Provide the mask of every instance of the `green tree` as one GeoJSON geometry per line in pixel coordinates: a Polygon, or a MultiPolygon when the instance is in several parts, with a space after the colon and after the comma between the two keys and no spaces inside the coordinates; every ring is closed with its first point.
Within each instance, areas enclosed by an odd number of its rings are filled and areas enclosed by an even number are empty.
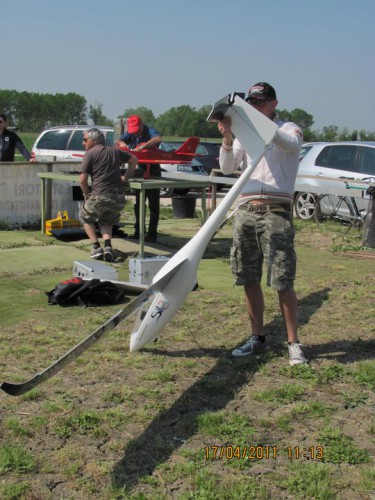
{"type": "Polygon", "coordinates": [[[14,90],[0,90],[0,112],[6,114],[8,120],[8,124],[14,126],[15,124],[15,114],[17,106],[17,96],[18,92],[14,90]]]}
{"type": "Polygon", "coordinates": [[[33,132],[38,131],[44,128],[46,124],[46,120],[47,112],[45,106],[44,96],[37,93],[30,93],[25,91],[23,92],[19,92],[17,96],[17,108],[15,114],[15,118],[17,126],[20,130],[25,130],[33,132]]]}
{"type": "Polygon", "coordinates": [[[359,140],[364,141],[375,141],[375,132],[367,132],[364,130],[360,130],[358,136],[359,134],[359,140]]]}
{"type": "Polygon", "coordinates": [[[314,122],[313,116],[300,108],[296,108],[291,111],[283,110],[277,110],[277,113],[280,119],[284,121],[290,121],[297,124],[302,128],[304,136],[304,141],[311,141],[313,136],[311,128],[314,122]]]}
{"type": "Polygon", "coordinates": [[[0,90],[0,107],[1,111],[8,115],[9,124],[15,126],[24,131],[37,132],[48,126],[66,124],[86,124],[86,98],[75,93],[61,94],[41,94],[24,91],[20,92],[16,91],[8,91],[0,90]]]}
{"type": "Polygon", "coordinates": [[[197,117],[197,124],[196,135],[202,138],[216,138],[222,137],[217,127],[217,123],[209,122],[207,121],[207,117],[212,109],[212,105],[206,105],[197,110],[196,109],[197,117]]]}
{"type": "Polygon", "coordinates": [[[329,126],[323,127],[322,136],[321,140],[325,142],[336,141],[338,140],[338,127],[335,125],[331,125],[329,126]]]}
{"type": "Polygon", "coordinates": [[[119,118],[123,118],[127,119],[129,116],[133,115],[140,116],[143,122],[147,124],[147,125],[151,125],[155,126],[156,121],[153,111],[145,107],[141,106],[140,107],[134,108],[129,108],[125,109],[123,116],[119,116],[119,118]]]}
{"type": "Polygon", "coordinates": [[[86,114],[87,102],[85,98],[75,93],[63,94],[62,100],[64,107],[62,115],[63,115],[65,124],[86,124],[86,114]]]}
{"type": "MultiPolygon", "coordinates": [[[[24,91],[0,90],[0,111],[8,116],[9,125],[16,126],[24,131],[37,132],[48,126],[70,124],[87,124],[86,117],[90,118],[95,125],[113,125],[112,121],[103,115],[101,102],[89,106],[87,111],[87,103],[84,97],[72,92],[67,94],[58,93],[54,94],[41,94],[24,91]]],[[[211,109],[211,105],[206,105],[196,109],[188,105],[183,105],[171,108],[156,118],[152,110],[143,106],[125,109],[124,114],[121,118],[127,118],[131,115],[141,116],[142,120],[149,125],[154,125],[159,131],[163,135],[184,137],[194,135],[204,138],[211,138],[220,137],[216,123],[207,123],[207,117],[211,109]]],[[[353,141],[357,140],[366,141],[375,141],[375,132],[360,130],[351,131],[347,128],[339,129],[334,125],[325,126],[322,130],[311,130],[314,122],[313,116],[302,109],[296,108],[291,111],[285,110],[277,110],[278,116],[284,121],[291,121],[298,124],[303,129],[305,141],[353,141]]]]}
{"type": "Polygon", "coordinates": [[[350,132],[348,128],[342,128],[338,133],[338,140],[341,141],[356,141],[358,138],[358,133],[359,132],[355,131],[350,132]]]}
{"type": "Polygon", "coordinates": [[[157,122],[157,127],[163,135],[186,137],[190,136],[209,137],[211,133],[217,136],[217,125],[207,122],[207,117],[212,106],[204,106],[198,110],[188,105],[183,105],[178,107],[173,107],[158,117],[157,122]]]}
{"type": "Polygon", "coordinates": [[[88,115],[91,120],[92,120],[94,125],[111,126],[113,125],[113,121],[108,118],[104,115],[103,114],[102,109],[103,105],[101,103],[97,103],[94,107],[94,105],[89,105],[89,110],[88,115]]]}

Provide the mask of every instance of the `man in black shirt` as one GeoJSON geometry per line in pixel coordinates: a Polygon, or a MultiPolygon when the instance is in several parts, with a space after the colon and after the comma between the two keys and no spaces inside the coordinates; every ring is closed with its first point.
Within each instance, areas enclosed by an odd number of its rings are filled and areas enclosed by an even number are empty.
{"type": "Polygon", "coordinates": [[[5,114],[0,114],[0,162],[14,162],[15,151],[16,147],[24,157],[26,161],[34,162],[36,160],[31,157],[29,152],[18,135],[14,132],[9,130],[6,128],[7,122],[7,118],[5,114]]]}

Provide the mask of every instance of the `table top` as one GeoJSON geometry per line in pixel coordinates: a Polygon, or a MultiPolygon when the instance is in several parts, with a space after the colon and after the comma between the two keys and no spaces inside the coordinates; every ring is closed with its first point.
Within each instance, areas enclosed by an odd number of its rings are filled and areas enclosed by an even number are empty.
{"type": "MultiPolygon", "coordinates": [[[[166,188],[164,187],[177,188],[183,188],[187,187],[196,188],[204,188],[210,185],[209,177],[186,174],[172,174],[163,172],[161,177],[147,179],[139,178],[133,178],[128,181],[125,186],[135,189],[166,188]]],[[[79,172],[75,173],[53,172],[38,172],[38,177],[45,179],[61,180],[64,181],[79,182],[79,172]]]]}

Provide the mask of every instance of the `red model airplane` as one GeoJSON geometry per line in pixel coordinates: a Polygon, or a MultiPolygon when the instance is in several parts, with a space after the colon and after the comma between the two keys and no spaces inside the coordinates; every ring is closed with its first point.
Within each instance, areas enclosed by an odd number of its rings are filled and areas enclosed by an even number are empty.
{"type": "Polygon", "coordinates": [[[198,137],[189,137],[178,149],[171,151],[165,151],[157,147],[154,147],[138,151],[129,149],[125,147],[119,146],[120,149],[127,151],[138,159],[138,163],[142,163],[151,164],[155,163],[160,164],[183,164],[190,163],[195,155],[196,157],[196,151],[200,138],[198,137]]]}
{"type": "MultiPolygon", "coordinates": [[[[200,138],[198,137],[189,137],[178,149],[171,151],[165,151],[157,147],[154,147],[137,151],[120,146],[115,146],[125,151],[127,151],[138,159],[138,163],[151,164],[183,164],[190,163],[195,155],[196,157],[196,151],[200,138]]],[[[72,155],[78,157],[82,157],[85,155],[76,153],[72,155]]]]}

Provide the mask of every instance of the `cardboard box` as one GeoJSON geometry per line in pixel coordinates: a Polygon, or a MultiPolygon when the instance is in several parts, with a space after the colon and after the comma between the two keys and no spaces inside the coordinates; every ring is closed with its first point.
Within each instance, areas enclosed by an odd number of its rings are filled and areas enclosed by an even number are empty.
{"type": "Polygon", "coordinates": [[[169,259],[169,258],[162,256],[159,256],[151,258],[147,258],[129,259],[129,282],[134,283],[147,285],[151,283],[153,278],[169,259]]]}
{"type": "Polygon", "coordinates": [[[118,281],[118,274],[116,270],[110,266],[100,262],[96,261],[74,261],[73,272],[73,277],[79,277],[83,279],[97,279],[113,281],[118,281]]]}

